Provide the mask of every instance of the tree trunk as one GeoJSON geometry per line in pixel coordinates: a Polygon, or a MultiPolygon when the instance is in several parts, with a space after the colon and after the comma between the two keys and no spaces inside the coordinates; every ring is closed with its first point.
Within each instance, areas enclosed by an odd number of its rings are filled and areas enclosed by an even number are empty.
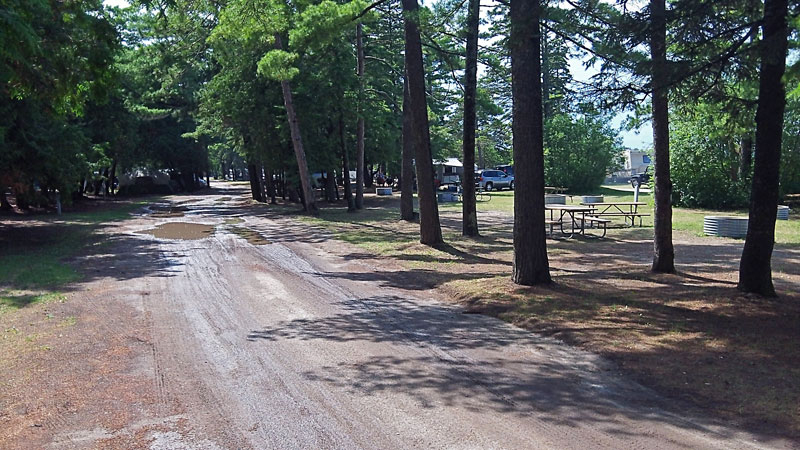
{"type": "Polygon", "coordinates": [[[348,212],[352,212],[356,211],[355,200],[353,195],[350,177],[350,165],[348,152],[345,140],[343,115],[340,110],[339,119],[339,125],[340,145],[342,154],[343,174],[344,194],[347,204],[348,212]]]}
{"type": "Polygon", "coordinates": [[[0,186],[0,210],[11,210],[12,208],[11,204],[10,203],[7,198],[6,189],[8,189],[4,186],[0,186]]]}
{"type": "Polygon", "coordinates": [[[761,64],[759,80],[759,93],[756,120],[755,156],[749,215],[749,225],[740,264],[738,290],[768,296],[776,296],[771,275],[771,258],[774,245],[774,236],[779,190],[779,174],[786,93],[782,78],[785,72],[788,37],[787,21],[788,15],[788,0],[765,0],[764,9],[763,39],[760,48],[761,64]]]}
{"type": "Polygon", "coordinates": [[[273,179],[273,173],[269,166],[265,164],[265,174],[267,189],[267,194],[270,199],[270,204],[276,204],[276,192],[275,183],[273,179]]]}
{"type": "Polygon", "coordinates": [[[542,69],[542,82],[543,104],[543,120],[546,121],[547,119],[552,117],[553,113],[552,103],[550,98],[551,84],[550,64],[548,42],[548,35],[546,31],[541,34],[541,43],[542,47],[541,51],[542,69]]]}
{"type": "MultiPolygon", "coordinates": [[[[290,84],[288,80],[281,80],[284,102],[287,114],[291,137],[293,147],[297,161],[303,199],[304,210],[313,215],[318,215],[319,211],[316,204],[314,193],[311,186],[309,171],[298,122],[293,102],[290,84]]],[[[283,50],[280,36],[276,33],[275,38],[275,49],[283,50]]]]}
{"type": "Polygon", "coordinates": [[[373,188],[374,186],[374,175],[375,173],[374,168],[372,164],[371,164],[365,169],[364,186],[367,188],[373,188]]]}
{"type": "Polygon", "coordinates": [[[329,169],[326,175],[326,197],[328,202],[332,203],[336,201],[336,190],[337,192],[336,182],[335,178],[336,178],[335,170],[329,169]]]}
{"type": "Polygon", "coordinates": [[[287,186],[285,170],[282,170],[280,176],[280,180],[281,196],[284,201],[287,199],[287,186]]]}
{"type": "Polygon", "coordinates": [[[739,171],[738,176],[740,180],[745,180],[749,178],[752,163],[753,141],[751,135],[742,136],[740,143],[740,152],[739,171]]]}
{"type": "Polygon", "coordinates": [[[655,174],[654,243],[654,255],[651,271],[661,273],[674,273],[674,250],[672,240],[672,220],[671,197],[672,186],[670,173],[669,146],[668,88],[669,76],[666,55],[666,13],[665,0],[650,0],[652,29],[650,39],[650,47],[652,62],[652,72],[651,79],[653,91],[652,104],[652,120],[655,174]]]}
{"type": "Polygon", "coordinates": [[[103,170],[103,197],[107,197],[111,195],[110,191],[110,187],[109,178],[110,169],[111,168],[107,167],[103,170]]]}
{"type": "Polygon", "coordinates": [[[117,165],[117,161],[115,158],[112,162],[112,167],[111,167],[109,183],[110,191],[111,195],[115,197],[116,193],[114,189],[114,185],[116,177],[117,165]]]}
{"type": "Polygon", "coordinates": [[[551,283],[546,243],[544,216],[544,173],[541,75],[540,26],[541,5],[539,0],[511,0],[510,13],[510,34],[509,43],[511,55],[513,151],[515,166],[514,227],[513,233],[514,247],[512,281],[517,284],[528,285],[551,283]]]}
{"type": "Polygon", "coordinates": [[[251,190],[251,195],[253,199],[259,202],[263,201],[262,197],[260,184],[259,179],[260,178],[257,173],[257,169],[255,164],[249,162],[248,166],[248,172],[251,190]]]}
{"type": "Polygon", "coordinates": [[[469,9],[466,27],[466,59],[464,89],[463,148],[463,159],[464,175],[461,181],[462,191],[462,235],[467,236],[479,236],[477,218],[474,177],[475,155],[475,138],[477,125],[476,110],[477,70],[479,26],[480,0],[469,0],[469,9]]]}
{"type": "Polygon", "coordinates": [[[411,121],[410,108],[408,97],[408,86],[407,77],[404,77],[404,96],[402,114],[402,140],[401,173],[400,185],[401,193],[401,202],[400,207],[402,220],[410,221],[414,221],[413,188],[413,176],[414,169],[413,162],[414,154],[413,139],[411,139],[411,134],[413,130],[411,121]]]}
{"type": "Polygon", "coordinates": [[[268,182],[265,169],[266,167],[262,161],[258,167],[259,176],[262,198],[263,203],[267,203],[269,196],[268,182]]]}
{"type": "Polygon", "coordinates": [[[364,80],[365,60],[363,44],[362,25],[360,22],[357,26],[356,42],[357,46],[357,73],[359,81],[359,95],[358,108],[357,131],[357,163],[356,186],[356,195],[355,204],[357,209],[363,209],[365,159],[365,131],[364,110],[363,106],[364,98],[364,80]]]}
{"type": "Polygon", "coordinates": [[[402,0],[404,15],[405,53],[405,74],[408,80],[409,99],[412,121],[412,137],[415,151],[420,217],[420,243],[432,246],[438,246],[443,244],[434,184],[434,175],[431,150],[425,86],[425,77],[420,34],[418,26],[418,5],[417,0],[402,0]]]}

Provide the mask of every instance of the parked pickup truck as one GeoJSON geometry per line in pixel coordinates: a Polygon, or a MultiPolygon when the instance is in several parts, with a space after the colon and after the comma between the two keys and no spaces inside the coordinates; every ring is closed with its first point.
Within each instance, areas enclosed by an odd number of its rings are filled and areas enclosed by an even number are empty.
{"type": "Polygon", "coordinates": [[[645,172],[631,176],[630,181],[631,185],[635,188],[638,186],[645,185],[651,180],[650,166],[646,166],[645,172]]]}

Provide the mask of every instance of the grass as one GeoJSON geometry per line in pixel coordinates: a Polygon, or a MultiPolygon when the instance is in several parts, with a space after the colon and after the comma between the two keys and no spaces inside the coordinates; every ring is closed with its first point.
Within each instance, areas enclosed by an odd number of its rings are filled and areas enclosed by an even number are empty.
{"type": "MultiPolygon", "coordinates": [[[[696,236],[703,236],[703,218],[707,215],[730,215],[747,216],[748,210],[725,211],[674,207],[673,212],[673,230],[688,232],[696,236]]],[[[800,245],[800,216],[795,212],[788,221],[780,220],[776,222],[775,235],[775,244],[800,245]]],[[[567,199],[567,204],[580,204],[580,194],[603,195],[606,202],[630,202],[634,200],[633,192],[621,190],[621,185],[607,185],[588,193],[577,193],[567,199]]],[[[514,191],[493,191],[491,195],[491,200],[477,203],[477,211],[489,211],[513,214],[514,191]]],[[[642,207],[638,211],[651,215],[643,218],[643,227],[653,227],[653,201],[650,193],[641,192],[638,200],[649,204],[642,207]]],[[[452,212],[461,211],[461,203],[447,203],[439,205],[442,212],[452,212]]],[[[707,239],[717,239],[712,236],[707,239]]]]}
{"type": "Polygon", "coordinates": [[[43,303],[64,297],[59,290],[70,283],[80,280],[82,276],[78,270],[65,261],[82,253],[87,246],[101,243],[100,239],[95,232],[100,225],[126,219],[131,212],[150,200],[139,201],[107,205],[88,211],[67,213],[57,217],[45,217],[41,224],[31,225],[18,222],[11,222],[0,238],[0,314],[38,303],[43,303]]]}

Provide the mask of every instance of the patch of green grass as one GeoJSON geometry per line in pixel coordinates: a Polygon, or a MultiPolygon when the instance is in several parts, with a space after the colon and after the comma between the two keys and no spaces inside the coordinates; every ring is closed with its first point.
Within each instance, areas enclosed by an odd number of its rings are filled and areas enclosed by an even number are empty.
{"type": "Polygon", "coordinates": [[[64,261],[81,253],[85,248],[95,245],[103,245],[101,238],[95,231],[101,224],[123,220],[127,218],[131,212],[152,200],[148,199],[87,212],[67,213],[51,220],[45,220],[48,224],[27,227],[23,225],[12,229],[13,233],[0,242],[0,313],[25,307],[29,305],[64,298],[57,290],[61,287],[81,279],[81,273],[64,261]]]}
{"type": "Polygon", "coordinates": [[[62,320],[61,325],[66,327],[67,326],[75,326],[77,323],[77,318],[74,316],[68,316],[62,320]]]}
{"type": "MultiPolygon", "coordinates": [[[[748,210],[722,211],[673,207],[673,230],[688,232],[697,236],[703,236],[703,221],[705,215],[728,215],[747,216],[748,210]]],[[[776,222],[775,238],[776,244],[800,245],[800,217],[794,213],[788,221],[780,220],[776,222]]],[[[492,211],[513,214],[514,206],[514,191],[493,191],[491,195],[491,201],[477,202],[477,211],[492,211]]],[[[624,190],[628,185],[608,186],[602,187],[585,194],[598,195],[603,195],[606,202],[632,202],[634,198],[633,192],[624,190]]],[[[650,215],[643,218],[642,224],[646,229],[653,226],[653,205],[651,193],[641,192],[638,200],[648,203],[637,210],[650,215]]],[[[447,203],[439,205],[440,210],[449,212],[460,211],[462,207],[460,203],[447,203]]],[[[580,204],[580,194],[574,193],[571,198],[567,197],[567,204],[580,204]]],[[[615,218],[615,222],[621,223],[621,219],[615,218]]]]}
{"type": "Polygon", "coordinates": [[[9,286],[13,289],[27,289],[59,286],[79,279],[79,274],[74,268],[60,261],[75,254],[88,243],[91,233],[82,227],[70,226],[65,226],[49,239],[42,241],[28,244],[24,243],[11,243],[10,247],[0,261],[0,285],[9,286]]]}
{"type": "Polygon", "coordinates": [[[18,309],[36,303],[47,303],[55,301],[63,302],[67,299],[61,292],[42,292],[32,293],[25,291],[12,291],[0,291],[0,313],[6,310],[18,309]]]}
{"type": "Polygon", "coordinates": [[[112,208],[85,212],[75,212],[63,214],[60,219],[67,222],[72,222],[88,224],[101,224],[111,222],[115,222],[127,219],[132,212],[148,204],[159,200],[160,198],[156,197],[133,201],[118,205],[112,208]]]}

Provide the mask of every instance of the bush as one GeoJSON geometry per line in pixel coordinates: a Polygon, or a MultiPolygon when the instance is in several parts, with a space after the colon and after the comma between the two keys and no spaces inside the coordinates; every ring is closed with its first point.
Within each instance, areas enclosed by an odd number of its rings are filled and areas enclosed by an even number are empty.
{"type": "Polygon", "coordinates": [[[785,116],[781,163],[780,176],[780,189],[781,195],[797,193],[800,193],[800,97],[796,96],[789,96],[785,116]]]}
{"type": "Polygon", "coordinates": [[[673,184],[673,203],[676,205],[717,209],[728,209],[748,207],[750,179],[738,180],[739,156],[735,141],[730,137],[720,137],[712,116],[697,114],[677,117],[673,122],[671,129],[670,150],[671,177],[673,184]]]}
{"type": "Polygon", "coordinates": [[[566,115],[557,115],[545,122],[545,181],[547,185],[566,187],[572,192],[588,192],[599,188],[609,171],[621,164],[618,160],[621,152],[621,147],[615,132],[603,124],[599,118],[590,117],[572,118],[566,115]]]}

